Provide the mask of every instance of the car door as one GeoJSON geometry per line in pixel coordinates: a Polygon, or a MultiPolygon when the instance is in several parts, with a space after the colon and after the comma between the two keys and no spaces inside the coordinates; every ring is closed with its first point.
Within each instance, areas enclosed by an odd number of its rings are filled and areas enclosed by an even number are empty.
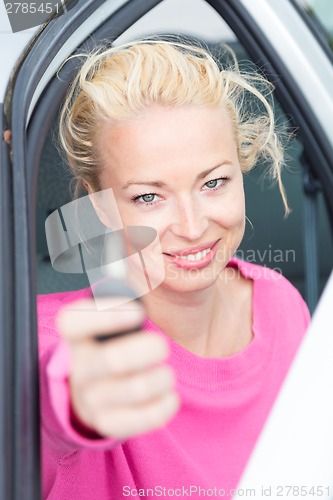
{"type": "MultiPolygon", "coordinates": [[[[2,238],[0,266],[4,285],[1,300],[2,384],[0,389],[1,403],[1,484],[3,498],[35,500],[40,497],[40,483],[37,340],[36,296],[38,289],[38,248],[43,246],[38,226],[37,207],[42,193],[39,172],[48,136],[69,83],[75,73],[77,63],[74,58],[62,65],[66,58],[76,51],[87,50],[100,40],[111,39],[117,43],[147,31],[169,32],[175,29],[173,24],[165,24],[165,19],[179,20],[177,31],[185,32],[190,13],[200,12],[203,5],[207,10],[207,21],[198,13],[195,29],[192,34],[213,44],[210,34],[221,29],[221,38],[224,42],[224,27],[246,54],[276,86],[276,93],[285,119],[290,120],[297,131],[298,191],[307,191],[305,206],[307,211],[305,237],[307,274],[311,278],[305,286],[312,309],[318,297],[318,277],[316,207],[319,196],[326,224],[324,229],[327,247],[331,248],[331,232],[333,225],[333,145],[331,136],[333,112],[329,89],[333,87],[333,70],[331,62],[290,1],[284,0],[275,3],[262,0],[219,0],[182,2],[182,8],[172,0],[85,0],[79,2],[65,14],[48,22],[38,36],[15,74],[12,94],[7,96],[6,114],[2,108],[3,129],[8,126],[12,131],[13,158],[10,162],[8,146],[1,141],[1,230],[2,238]],[[311,59],[302,57],[306,52],[311,59]]],[[[254,210],[254,228],[264,224],[254,210]]],[[[260,189],[255,178],[253,199],[257,198],[260,189]]],[[[45,214],[53,207],[45,203],[45,214]]],[[[263,246],[269,250],[269,238],[263,246]]],[[[323,282],[328,276],[327,268],[323,276],[323,282]]],[[[299,214],[303,209],[302,202],[298,208],[299,214]]]]}

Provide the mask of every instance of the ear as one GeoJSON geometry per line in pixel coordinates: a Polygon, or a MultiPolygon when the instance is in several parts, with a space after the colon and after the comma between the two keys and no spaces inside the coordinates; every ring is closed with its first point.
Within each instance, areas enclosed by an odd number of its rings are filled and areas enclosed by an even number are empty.
{"type": "Polygon", "coordinates": [[[88,193],[89,194],[91,194],[93,192],[90,186],[87,181],[82,181],[83,186],[84,186],[88,193]]]}
{"type": "Polygon", "coordinates": [[[89,198],[94,209],[101,223],[108,227],[108,221],[105,213],[103,209],[98,202],[98,196],[96,196],[96,190],[95,192],[87,181],[83,181],[82,183],[87,191],[89,198]]]}
{"type": "Polygon", "coordinates": [[[88,195],[96,214],[101,222],[105,227],[113,229],[113,230],[123,228],[123,224],[114,194],[112,188],[109,188],[98,191],[93,190],[89,184],[84,181],[83,183],[88,193],[88,195]]]}

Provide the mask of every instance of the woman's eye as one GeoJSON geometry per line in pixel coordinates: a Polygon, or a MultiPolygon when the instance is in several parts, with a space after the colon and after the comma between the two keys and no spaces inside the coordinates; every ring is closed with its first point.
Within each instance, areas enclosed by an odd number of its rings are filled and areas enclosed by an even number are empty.
{"type": "Polygon", "coordinates": [[[203,185],[206,187],[210,190],[212,190],[218,188],[224,184],[228,178],[226,177],[214,179],[208,181],[203,185]]]}
{"type": "Polygon", "coordinates": [[[219,179],[216,179],[208,181],[205,185],[209,188],[213,188],[217,186],[218,180],[219,179]]]}
{"type": "Polygon", "coordinates": [[[135,196],[134,196],[131,198],[133,202],[138,204],[147,205],[154,204],[157,200],[158,202],[158,196],[154,193],[149,193],[147,194],[143,194],[135,196]]]}
{"type": "Polygon", "coordinates": [[[145,194],[147,195],[143,195],[140,197],[145,203],[149,203],[153,202],[156,195],[154,194],[145,194]]]}

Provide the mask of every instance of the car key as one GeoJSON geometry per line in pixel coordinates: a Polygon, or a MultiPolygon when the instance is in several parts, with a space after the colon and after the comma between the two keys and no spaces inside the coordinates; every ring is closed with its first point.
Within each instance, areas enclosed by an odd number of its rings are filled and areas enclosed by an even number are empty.
{"type": "MultiPolygon", "coordinates": [[[[135,293],[132,287],[129,286],[125,280],[116,277],[112,277],[100,283],[94,287],[94,294],[99,297],[103,297],[122,296],[132,298],[133,300],[140,301],[140,300],[135,293]]],[[[101,342],[107,341],[107,340],[136,332],[142,328],[143,325],[141,321],[137,326],[124,330],[110,334],[102,334],[95,337],[96,341],[101,342]]]]}
{"type": "MultiPolygon", "coordinates": [[[[105,252],[107,259],[113,262],[112,266],[112,275],[105,278],[94,286],[94,296],[99,298],[104,297],[127,297],[133,300],[140,301],[138,295],[132,287],[128,283],[127,274],[128,276],[127,256],[124,232],[122,231],[117,231],[109,241],[109,243],[106,247],[105,252]]],[[[104,334],[96,336],[96,341],[101,342],[136,332],[142,328],[142,321],[137,326],[110,334],[104,334]]]]}

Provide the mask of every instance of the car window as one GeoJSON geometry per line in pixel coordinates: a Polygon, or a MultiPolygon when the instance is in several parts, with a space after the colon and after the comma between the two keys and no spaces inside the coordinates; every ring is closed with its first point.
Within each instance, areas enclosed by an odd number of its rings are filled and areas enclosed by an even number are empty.
{"type": "MultiPolygon", "coordinates": [[[[304,214],[305,198],[303,187],[303,171],[302,157],[304,150],[298,130],[294,129],[286,148],[286,163],[283,175],[283,180],[292,212],[286,220],[284,216],[284,208],[277,185],[269,182],[266,173],[267,165],[261,164],[244,177],[244,181],[247,204],[247,216],[249,221],[242,244],[238,251],[238,256],[251,262],[269,267],[286,276],[299,290],[306,300],[304,244],[308,229],[304,214]]],[[[114,43],[119,44],[151,33],[170,34],[190,36],[207,44],[217,58],[223,58],[223,47],[225,43],[234,50],[241,67],[256,66],[233,32],[221,17],[209,4],[202,0],[164,0],[121,35],[114,43]]],[[[40,166],[37,226],[38,278],[38,293],[46,293],[76,289],[90,285],[84,273],[80,275],[62,274],[53,270],[49,260],[45,236],[44,223],[46,218],[51,212],[71,200],[69,190],[70,174],[55,145],[57,141],[57,121],[56,118],[45,143],[40,166]]],[[[318,206],[317,245],[319,256],[320,292],[323,288],[331,270],[333,251],[328,218],[324,201],[320,193],[316,202],[318,206]]],[[[278,121],[282,124],[291,124],[291,118],[275,97],[275,105],[278,121]]]]}

